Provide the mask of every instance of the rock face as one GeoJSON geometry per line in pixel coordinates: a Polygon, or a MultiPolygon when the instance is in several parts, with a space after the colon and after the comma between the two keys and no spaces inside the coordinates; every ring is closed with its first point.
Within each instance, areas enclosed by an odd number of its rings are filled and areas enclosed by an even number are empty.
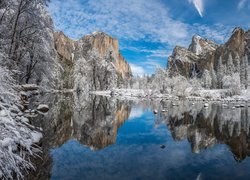
{"type": "Polygon", "coordinates": [[[115,64],[114,65],[118,73],[122,74],[122,78],[130,78],[131,74],[131,70],[129,65],[120,53],[119,50],[119,43],[117,39],[115,39],[108,35],[102,32],[94,32],[93,34],[89,35],[87,35],[81,40],[83,44],[83,49],[85,49],[88,51],[96,51],[99,55],[100,57],[105,59],[108,55],[112,55],[113,57],[113,61],[111,62],[115,64]]]}
{"type": "Polygon", "coordinates": [[[118,40],[113,38],[106,34],[102,32],[94,32],[93,34],[87,35],[81,39],[76,41],[72,40],[66,36],[61,32],[54,32],[55,46],[56,49],[65,71],[63,78],[65,82],[69,82],[64,85],[64,87],[71,88],[75,88],[80,90],[84,87],[91,90],[105,90],[113,87],[122,86],[126,86],[132,74],[131,70],[129,65],[119,52],[119,45],[118,40]],[[85,83],[81,81],[87,81],[85,83]]]}
{"type": "Polygon", "coordinates": [[[245,32],[242,28],[235,28],[229,40],[225,44],[221,45],[217,45],[213,42],[206,39],[204,39],[199,36],[194,36],[190,45],[188,49],[177,46],[174,50],[168,61],[168,67],[170,76],[181,75],[189,79],[195,77],[201,78],[206,70],[208,70],[212,81],[211,86],[214,88],[222,88],[222,80],[224,76],[230,76],[234,73],[238,73],[240,77],[242,86],[243,87],[247,88],[249,80],[248,80],[250,57],[250,31],[245,32]]]}
{"type": "Polygon", "coordinates": [[[195,35],[194,37],[193,35],[192,42],[189,47],[188,50],[196,54],[197,55],[199,55],[203,53],[208,53],[208,52],[216,50],[216,48],[219,46],[212,41],[205,39],[204,39],[201,37],[197,35],[195,35]]]}

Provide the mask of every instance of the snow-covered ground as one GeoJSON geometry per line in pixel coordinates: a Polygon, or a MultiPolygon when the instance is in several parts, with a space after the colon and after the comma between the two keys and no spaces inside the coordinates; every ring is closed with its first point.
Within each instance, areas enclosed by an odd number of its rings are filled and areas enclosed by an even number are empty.
{"type": "Polygon", "coordinates": [[[92,94],[106,96],[111,96],[123,98],[157,98],[173,100],[177,100],[182,99],[184,98],[188,100],[199,101],[249,101],[250,103],[250,91],[248,90],[242,90],[241,95],[228,96],[227,94],[227,90],[221,89],[207,90],[201,89],[203,90],[198,90],[194,92],[189,92],[187,96],[181,97],[176,95],[170,94],[166,94],[156,93],[152,90],[132,89],[111,89],[113,90],[103,91],[94,91],[90,93],[92,94]]]}

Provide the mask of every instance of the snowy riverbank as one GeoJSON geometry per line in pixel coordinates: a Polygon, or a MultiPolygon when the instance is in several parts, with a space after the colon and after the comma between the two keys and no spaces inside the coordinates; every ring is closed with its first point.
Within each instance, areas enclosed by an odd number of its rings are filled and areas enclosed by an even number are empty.
{"type": "Polygon", "coordinates": [[[198,90],[195,92],[190,92],[189,95],[185,96],[179,96],[170,94],[166,94],[156,93],[152,90],[131,89],[111,89],[113,90],[101,91],[94,91],[90,93],[92,94],[106,96],[110,96],[122,98],[130,98],[128,99],[140,98],[147,99],[147,98],[151,99],[151,98],[155,99],[176,100],[180,100],[184,99],[192,101],[216,101],[229,102],[233,101],[250,102],[250,91],[248,90],[242,90],[241,95],[227,96],[227,90],[222,90],[218,89],[214,90],[198,90]]]}
{"type": "MultiPolygon", "coordinates": [[[[38,94],[38,86],[32,86],[28,85],[26,86],[16,88],[22,90],[18,93],[14,91],[11,95],[15,98],[9,98],[2,96],[0,99],[0,179],[13,179],[13,177],[20,179],[24,178],[23,176],[24,172],[35,168],[30,161],[30,156],[35,156],[41,151],[39,146],[37,144],[41,140],[42,136],[42,129],[36,127],[32,125],[32,122],[30,122],[30,117],[34,117],[38,115],[38,113],[42,113],[41,110],[44,110],[44,106],[39,106],[35,109],[28,109],[29,99],[28,98],[38,94]]],[[[1,90],[2,94],[5,92],[1,90]]]]}

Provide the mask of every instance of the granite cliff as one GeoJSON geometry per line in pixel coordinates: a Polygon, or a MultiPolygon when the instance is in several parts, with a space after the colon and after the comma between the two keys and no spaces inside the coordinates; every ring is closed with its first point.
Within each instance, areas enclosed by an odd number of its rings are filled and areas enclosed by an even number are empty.
{"type": "Polygon", "coordinates": [[[222,84],[221,82],[224,76],[230,76],[234,73],[238,73],[240,77],[242,87],[247,88],[249,81],[248,76],[249,72],[250,54],[250,31],[245,31],[240,28],[235,28],[231,36],[228,41],[224,44],[218,45],[211,41],[196,35],[194,36],[190,45],[188,49],[182,47],[176,46],[172,54],[168,60],[168,67],[170,76],[181,75],[189,79],[194,77],[201,78],[204,76],[206,69],[212,81],[210,88],[222,88],[222,84]]]}
{"type": "Polygon", "coordinates": [[[123,87],[128,85],[129,80],[132,75],[130,67],[119,51],[119,44],[118,40],[102,32],[94,32],[93,34],[87,35],[82,38],[78,40],[73,40],[69,38],[62,32],[55,32],[54,34],[55,48],[58,54],[59,60],[64,68],[64,72],[62,78],[64,81],[63,88],[74,88],[78,90],[82,90],[83,88],[91,90],[105,90],[114,87],[123,87]]]}

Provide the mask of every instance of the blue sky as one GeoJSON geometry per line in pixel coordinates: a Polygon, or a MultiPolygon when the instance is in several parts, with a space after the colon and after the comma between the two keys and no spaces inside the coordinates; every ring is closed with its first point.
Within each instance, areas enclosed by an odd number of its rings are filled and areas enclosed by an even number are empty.
{"type": "Polygon", "coordinates": [[[176,45],[187,47],[190,43],[192,36],[197,34],[209,39],[213,40],[218,43],[222,43],[226,41],[230,35],[233,28],[239,26],[245,29],[250,29],[250,0],[51,0],[49,10],[53,17],[56,30],[64,31],[66,35],[74,39],[78,39],[95,31],[102,31],[118,39],[120,43],[120,49],[123,55],[130,64],[134,75],[150,74],[154,73],[155,67],[160,66],[165,68],[167,63],[167,59],[176,45]]]}

